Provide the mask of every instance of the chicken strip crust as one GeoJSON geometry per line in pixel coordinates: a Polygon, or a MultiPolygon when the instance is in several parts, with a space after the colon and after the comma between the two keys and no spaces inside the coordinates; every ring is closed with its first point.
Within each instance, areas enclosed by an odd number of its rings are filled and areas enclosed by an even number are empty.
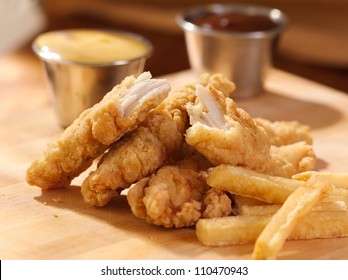
{"type": "Polygon", "coordinates": [[[148,223],[161,226],[168,228],[174,227],[178,228],[192,226],[203,216],[209,218],[225,216],[229,215],[232,211],[231,201],[225,192],[213,189],[207,186],[205,179],[201,176],[199,172],[200,167],[196,164],[199,160],[192,158],[178,164],[178,166],[165,166],[161,168],[154,174],[147,178],[142,179],[128,190],[127,198],[134,216],[144,219],[148,223]]]}
{"type": "Polygon", "coordinates": [[[312,170],[314,169],[316,162],[316,157],[312,146],[303,141],[291,144],[278,147],[276,146],[272,146],[270,152],[271,158],[267,165],[265,173],[275,176],[290,178],[294,175],[301,172],[312,170]]]}
{"type": "Polygon", "coordinates": [[[203,209],[201,218],[216,218],[220,217],[229,216],[232,212],[232,201],[230,197],[228,195],[226,191],[215,188],[211,188],[205,193],[203,201],[203,209]]]}
{"type": "Polygon", "coordinates": [[[215,165],[223,163],[234,165],[241,165],[261,172],[266,169],[267,163],[270,159],[270,145],[269,138],[264,129],[256,125],[250,115],[240,108],[237,108],[235,102],[229,98],[225,98],[223,94],[213,87],[203,87],[197,84],[196,89],[197,98],[195,104],[188,104],[191,127],[187,129],[185,141],[192,146],[209,159],[215,165]]]}
{"type": "Polygon", "coordinates": [[[26,172],[26,179],[29,184],[38,186],[44,189],[63,187],[69,186],[73,178],[77,176],[89,167],[95,158],[99,156],[114,142],[127,132],[135,128],[148,115],[149,111],[158,105],[168,94],[170,90],[170,86],[166,80],[162,79],[151,79],[151,74],[148,72],[144,72],[137,78],[130,76],[126,77],[120,84],[116,86],[97,104],[83,112],[53,143],[48,146],[42,158],[33,162],[26,172]]]}
{"type": "Polygon", "coordinates": [[[301,123],[297,121],[275,121],[273,122],[269,120],[261,118],[254,118],[255,123],[260,126],[264,128],[270,139],[270,144],[276,146],[280,146],[292,144],[297,142],[304,141],[308,144],[312,144],[313,140],[310,134],[310,127],[301,123]]]}
{"type": "Polygon", "coordinates": [[[81,192],[85,200],[91,204],[99,207],[103,206],[115,196],[118,195],[121,190],[129,187],[129,182],[135,182],[151,173],[155,172],[156,168],[166,159],[165,149],[157,137],[146,127],[140,127],[129,135],[127,135],[115,144],[112,152],[107,152],[102,158],[99,164],[103,166],[103,172],[92,171],[89,175],[89,179],[84,180],[81,192]],[[116,157],[118,160],[116,165],[102,163],[106,162],[113,161],[116,157]],[[113,189],[108,187],[117,181],[118,188],[113,189]],[[142,157],[143,154],[148,155],[152,157],[142,157]]]}
{"type": "Polygon", "coordinates": [[[129,189],[127,196],[131,208],[134,215],[140,218],[145,219],[147,223],[163,226],[167,228],[173,227],[177,228],[191,226],[197,222],[201,215],[202,202],[204,189],[207,185],[199,179],[198,173],[188,169],[183,169],[179,171],[178,167],[172,166],[164,166],[155,174],[149,178],[144,178],[129,189]]]}
{"type": "MultiPolygon", "coordinates": [[[[113,147],[103,157],[96,170],[89,175],[83,183],[81,191],[85,201],[90,204],[101,207],[107,204],[120,188],[127,188],[132,184],[149,175],[155,170],[164,165],[168,157],[178,157],[178,153],[184,141],[184,134],[189,124],[186,106],[189,102],[194,102],[196,97],[194,84],[190,84],[178,90],[170,93],[168,97],[158,106],[152,110],[141,126],[132,133],[133,134],[120,144],[113,147]],[[137,149],[138,143],[142,135],[136,130],[140,129],[153,136],[150,136],[158,141],[143,141],[143,149],[137,149]]],[[[203,74],[199,79],[198,83],[204,86],[210,86],[218,88],[227,96],[234,90],[234,84],[220,74],[213,75],[203,74]]]]}

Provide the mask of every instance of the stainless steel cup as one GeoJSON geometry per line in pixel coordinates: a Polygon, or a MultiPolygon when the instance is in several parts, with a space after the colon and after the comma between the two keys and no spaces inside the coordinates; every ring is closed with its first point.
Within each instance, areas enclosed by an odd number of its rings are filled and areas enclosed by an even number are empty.
{"type": "Polygon", "coordinates": [[[36,46],[34,41],[32,47],[37,56],[41,59],[44,68],[44,72],[52,102],[60,124],[64,127],[68,126],[79,116],[81,112],[99,102],[103,97],[109,91],[124,78],[129,75],[138,75],[144,70],[146,59],[151,55],[153,48],[151,43],[144,38],[135,34],[123,32],[115,32],[138,39],[148,46],[148,50],[143,56],[128,60],[119,60],[106,63],[89,63],[52,59],[46,57],[36,46]]]}
{"type": "Polygon", "coordinates": [[[261,93],[266,75],[272,64],[272,52],[277,38],[286,25],[287,21],[286,17],[280,10],[259,6],[239,4],[214,4],[194,8],[178,15],[176,20],[184,31],[190,64],[193,69],[199,72],[221,73],[225,75],[237,85],[232,97],[250,97],[261,93]],[[201,18],[207,15],[215,14],[220,15],[225,15],[233,13],[263,16],[275,23],[275,28],[249,32],[216,30],[210,27],[195,24],[191,21],[196,18],[201,18]]]}

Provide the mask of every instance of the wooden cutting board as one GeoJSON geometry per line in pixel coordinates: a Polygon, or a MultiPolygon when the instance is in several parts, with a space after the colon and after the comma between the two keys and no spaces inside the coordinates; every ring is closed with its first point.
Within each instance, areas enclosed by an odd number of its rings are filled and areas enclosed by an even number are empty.
{"type": "MultiPolygon", "coordinates": [[[[51,106],[44,109],[13,116],[0,120],[0,259],[250,259],[253,245],[242,246],[206,247],[197,242],[194,228],[180,229],[166,229],[148,224],[132,215],[124,196],[113,200],[109,205],[103,208],[96,208],[85,204],[80,193],[79,185],[85,176],[85,173],[75,180],[73,185],[67,189],[44,191],[35,187],[29,187],[24,180],[25,171],[31,161],[39,157],[47,144],[62,131],[58,124],[51,106]]],[[[348,95],[275,69],[267,80],[267,91],[260,96],[247,100],[236,100],[237,104],[248,111],[253,116],[266,117],[273,120],[298,120],[313,127],[314,148],[318,157],[317,169],[335,172],[348,172],[348,95]]],[[[279,259],[348,259],[348,238],[300,241],[288,241],[279,255],[279,259]]],[[[183,72],[167,76],[175,87],[193,78],[194,74],[190,72],[183,72]]]]}

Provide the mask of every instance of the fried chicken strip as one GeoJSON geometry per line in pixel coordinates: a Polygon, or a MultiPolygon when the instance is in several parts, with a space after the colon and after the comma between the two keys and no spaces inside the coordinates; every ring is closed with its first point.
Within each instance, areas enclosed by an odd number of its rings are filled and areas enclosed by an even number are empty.
{"type": "Polygon", "coordinates": [[[167,228],[176,227],[176,228],[192,226],[202,217],[211,218],[225,216],[229,215],[232,211],[231,201],[225,192],[208,187],[204,179],[199,172],[200,167],[196,164],[197,162],[193,157],[184,163],[182,162],[175,166],[165,166],[161,168],[154,174],[149,177],[142,179],[128,190],[127,199],[135,216],[144,219],[148,223],[166,227],[167,228]]]}
{"type": "Polygon", "coordinates": [[[255,123],[260,126],[264,128],[270,139],[270,144],[276,146],[280,146],[287,145],[302,141],[306,142],[308,144],[312,144],[312,137],[310,134],[310,127],[306,125],[302,124],[297,121],[275,121],[273,122],[269,120],[261,118],[254,118],[255,123]]]}
{"type": "Polygon", "coordinates": [[[225,191],[215,188],[210,188],[205,194],[203,200],[203,210],[201,218],[216,218],[220,217],[229,216],[232,212],[232,201],[225,191]]]}
{"type": "Polygon", "coordinates": [[[133,76],[126,77],[120,84],[116,86],[97,104],[83,112],[52,144],[48,146],[42,158],[33,162],[26,172],[26,179],[29,184],[38,186],[44,189],[63,187],[69,186],[72,179],[88,168],[96,157],[100,156],[109,146],[127,132],[133,130],[148,115],[149,111],[158,105],[168,94],[170,87],[167,81],[163,79],[151,79],[151,73],[145,72],[137,78],[133,76]]]}
{"type": "Polygon", "coordinates": [[[129,187],[129,182],[135,182],[153,172],[158,168],[166,158],[165,148],[159,140],[147,127],[140,127],[131,134],[123,138],[115,144],[112,151],[105,154],[102,158],[100,164],[104,172],[92,171],[87,179],[83,183],[81,190],[84,200],[93,205],[98,206],[104,206],[108,202],[122,190],[129,187]],[[117,158],[117,164],[103,164],[112,161],[117,158]],[[117,181],[118,187],[113,189],[108,187],[113,185],[117,181]],[[93,183],[93,187],[99,191],[91,191],[90,183],[93,183]],[[138,155],[151,155],[151,157],[143,157],[138,155]]]}
{"type": "MultiPolygon", "coordinates": [[[[83,183],[81,191],[85,201],[90,204],[97,206],[103,206],[107,204],[115,194],[116,196],[119,189],[127,188],[132,184],[149,175],[155,170],[164,165],[168,157],[175,156],[180,149],[184,141],[184,133],[189,125],[186,104],[195,101],[195,88],[192,83],[174,92],[171,92],[165,100],[151,112],[140,127],[133,132],[122,144],[113,146],[103,157],[96,170],[89,175],[83,183]],[[146,137],[152,139],[152,141],[143,141],[144,133],[146,133],[146,137]]],[[[209,86],[218,88],[227,96],[233,91],[234,85],[222,75],[212,75],[205,74],[200,77],[198,83],[203,86],[209,86]]]]}
{"type": "Polygon", "coordinates": [[[276,176],[290,178],[294,175],[301,172],[312,170],[314,169],[316,161],[316,157],[312,146],[303,141],[291,144],[278,147],[276,146],[272,146],[270,151],[271,157],[270,161],[268,163],[265,173],[276,176]]]}
{"type": "Polygon", "coordinates": [[[188,104],[191,127],[187,129],[185,141],[204,155],[215,165],[223,163],[234,165],[242,165],[261,172],[266,169],[267,163],[270,159],[270,146],[269,138],[264,129],[256,125],[250,115],[243,110],[237,107],[234,101],[229,98],[225,98],[223,94],[213,87],[203,87],[197,84],[196,89],[197,98],[195,104],[188,104]]]}
{"type": "Polygon", "coordinates": [[[198,96],[195,104],[188,105],[188,110],[192,126],[186,131],[186,142],[204,155],[215,165],[223,164],[240,165],[257,171],[288,178],[297,173],[313,169],[316,161],[315,155],[311,144],[312,140],[309,134],[309,127],[302,125],[297,122],[272,122],[262,119],[253,120],[249,114],[236,106],[232,99],[226,98],[220,93],[212,88],[208,90],[198,85],[196,92],[198,96]]]}

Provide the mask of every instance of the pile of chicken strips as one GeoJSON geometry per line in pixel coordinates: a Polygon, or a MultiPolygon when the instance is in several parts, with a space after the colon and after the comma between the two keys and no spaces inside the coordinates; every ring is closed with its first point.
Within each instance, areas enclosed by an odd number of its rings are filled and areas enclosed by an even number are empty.
{"type": "Polygon", "coordinates": [[[73,179],[91,166],[94,160],[99,159],[96,169],[89,174],[81,185],[81,192],[85,202],[101,208],[125,190],[130,208],[135,216],[149,223],[168,228],[195,227],[198,240],[206,246],[236,245],[254,243],[252,259],[275,259],[286,240],[293,239],[333,238],[348,236],[348,213],[346,203],[348,199],[348,174],[326,173],[314,171],[316,159],[309,127],[296,121],[271,121],[260,118],[253,118],[245,111],[237,106],[233,99],[234,84],[221,74],[202,74],[198,80],[173,91],[166,79],[154,79],[148,71],[136,77],[129,76],[111,90],[99,103],[83,112],[57,139],[47,147],[42,157],[31,164],[25,177],[28,183],[45,189],[68,187],[73,179]]]}

